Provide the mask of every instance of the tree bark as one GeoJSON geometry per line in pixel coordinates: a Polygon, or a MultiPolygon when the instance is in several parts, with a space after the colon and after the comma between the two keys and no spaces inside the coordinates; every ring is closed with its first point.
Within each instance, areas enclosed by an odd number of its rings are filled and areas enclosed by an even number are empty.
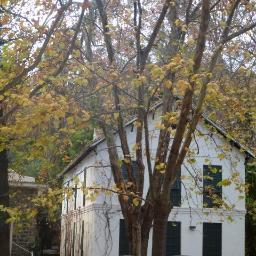
{"type": "Polygon", "coordinates": [[[132,232],[131,249],[131,254],[135,256],[141,256],[141,225],[139,221],[137,219],[135,223],[132,223],[132,232]]]}
{"type": "Polygon", "coordinates": [[[142,208],[143,220],[143,222],[141,228],[141,256],[147,256],[148,247],[148,243],[150,230],[152,226],[152,222],[154,213],[153,208],[152,206],[147,204],[147,208],[142,208]]]}
{"type": "Polygon", "coordinates": [[[170,212],[170,208],[168,202],[166,203],[158,202],[156,205],[154,212],[153,236],[152,243],[152,256],[165,256],[166,254],[166,232],[168,217],[170,212]]]}
{"type": "MultiPolygon", "coordinates": [[[[0,207],[2,204],[5,208],[9,206],[9,195],[8,174],[8,163],[7,150],[4,150],[0,152],[0,207]]],[[[8,217],[7,213],[1,212],[0,213],[0,247],[1,255],[9,256],[10,254],[9,238],[10,235],[9,224],[5,224],[8,217]]]]}

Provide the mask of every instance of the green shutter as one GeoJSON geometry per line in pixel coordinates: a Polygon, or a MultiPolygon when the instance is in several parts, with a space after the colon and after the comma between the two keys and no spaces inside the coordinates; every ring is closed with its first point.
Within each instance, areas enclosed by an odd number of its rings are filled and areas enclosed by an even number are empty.
{"type": "Polygon", "coordinates": [[[222,224],[218,223],[203,223],[203,256],[221,256],[222,254],[222,224]]]}
{"type": "Polygon", "coordinates": [[[176,222],[168,221],[167,225],[166,244],[166,256],[179,255],[181,254],[181,224],[180,222],[176,222]]]}
{"type": "Polygon", "coordinates": [[[119,256],[125,255],[129,255],[130,254],[129,251],[129,241],[127,235],[125,224],[125,223],[124,219],[120,219],[119,232],[119,256]]]}

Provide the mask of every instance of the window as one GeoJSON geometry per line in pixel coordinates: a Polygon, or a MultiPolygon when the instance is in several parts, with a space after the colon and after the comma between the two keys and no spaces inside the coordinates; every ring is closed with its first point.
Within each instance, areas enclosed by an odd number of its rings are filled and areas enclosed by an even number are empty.
{"type": "MultiPolygon", "coordinates": [[[[132,161],[132,174],[136,181],[139,177],[138,172],[138,166],[136,161],[132,161]]],[[[121,167],[122,177],[123,175],[124,180],[128,180],[128,171],[126,163],[123,160],[121,167]]]]}
{"type": "Polygon", "coordinates": [[[221,256],[222,254],[222,224],[218,223],[203,223],[203,256],[221,256]]]}
{"type": "Polygon", "coordinates": [[[77,185],[76,183],[74,190],[74,210],[76,210],[77,206],[77,185]]]}
{"type": "MultiPolygon", "coordinates": [[[[66,193],[66,212],[68,215],[69,201],[68,196],[66,193]]],[[[69,186],[69,181],[67,184],[67,189],[69,186]]]]}
{"type": "Polygon", "coordinates": [[[166,244],[166,256],[179,255],[181,254],[181,226],[180,222],[176,222],[168,221],[167,225],[166,244]]]}
{"type": "Polygon", "coordinates": [[[179,168],[178,172],[178,176],[175,182],[172,186],[170,192],[170,201],[172,206],[180,206],[181,202],[181,181],[180,177],[181,175],[181,171],[179,168]]]}
{"type": "MultiPolygon", "coordinates": [[[[84,171],[84,187],[86,187],[86,168],[84,171]]],[[[83,206],[85,206],[86,196],[84,192],[83,195],[83,206]]]]}
{"type": "Polygon", "coordinates": [[[124,219],[120,219],[119,232],[119,256],[125,255],[129,255],[130,254],[129,251],[129,241],[127,235],[125,224],[125,223],[124,219]]]}
{"type": "Polygon", "coordinates": [[[203,202],[204,206],[209,208],[213,207],[217,207],[221,205],[222,193],[222,187],[217,184],[222,181],[222,167],[217,165],[204,165],[203,168],[203,177],[204,175],[203,184],[203,202]]]}
{"type": "Polygon", "coordinates": [[[84,256],[84,252],[83,254],[84,250],[83,252],[84,238],[84,221],[82,221],[82,230],[81,239],[81,243],[80,247],[81,245],[80,250],[81,254],[79,255],[84,256]]]}

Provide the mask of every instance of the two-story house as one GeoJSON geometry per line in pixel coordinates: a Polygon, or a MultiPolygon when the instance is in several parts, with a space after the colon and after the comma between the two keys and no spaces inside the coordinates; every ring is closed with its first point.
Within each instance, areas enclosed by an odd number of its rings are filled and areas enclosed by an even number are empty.
{"type": "MultiPolygon", "coordinates": [[[[229,138],[223,130],[210,120],[204,117],[197,126],[197,132],[190,147],[190,153],[185,160],[180,171],[180,177],[171,189],[171,200],[174,206],[169,217],[167,236],[166,255],[211,256],[245,256],[245,196],[244,192],[245,170],[245,162],[248,156],[252,158],[253,154],[246,150],[237,142],[229,138]]],[[[73,187],[73,196],[66,196],[63,202],[62,213],[61,256],[101,256],[105,255],[114,256],[129,254],[125,228],[120,206],[116,194],[102,192],[96,195],[92,191],[85,195],[80,188],[82,184],[88,187],[100,187],[111,188],[114,184],[109,163],[106,141],[102,138],[94,142],[66,167],[62,174],[64,178],[64,187],[73,187]]],[[[159,132],[158,125],[160,121],[160,104],[150,113],[149,120],[150,142],[151,151],[155,152],[159,132]]],[[[135,119],[126,125],[126,130],[130,147],[135,144],[136,128],[134,124],[135,119]]],[[[148,187],[148,181],[147,172],[145,172],[144,197],[148,187]]],[[[151,255],[152,241],[151,233],[148,248],[148,255],[151,255]]],[[[116,134],[116,144],[120,145],[119,138],[116,134]]],[[[125,172],[124,165],[121,170],[125,172]]]]}

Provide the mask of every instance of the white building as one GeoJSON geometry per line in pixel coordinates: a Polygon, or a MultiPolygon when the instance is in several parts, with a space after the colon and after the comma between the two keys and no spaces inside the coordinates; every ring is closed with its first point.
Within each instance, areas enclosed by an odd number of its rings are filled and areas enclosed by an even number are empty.
{"type": "MultiPolygon", "coordinates": [[[[244,256],[245,246],[245,202],[243,185],[245,180],[245,163],[247,156],[254,156],[249,152],[245,150],[236,141],[228,139],[224,131],[206,118],[198,124],[196,137],[189,148],[194,152],[194,156],[187,157],[181,169],[181,182],[177,181],[172,190],[174,207],[169,217],[167,232],[167,255],[210,256],[244,256]],[[209,184],[215,187],[215,191],[223,200],[222,207],[212,207],[212,202],[204,192],[204,196],[201,191],[206,188],[209,184]],[[225,186],[215,186],[222,180],[225,186]],[[213,172],[208,170],[214,168],[213,172]]],[[[62,214],[61,256],[115,256],[128,254],[126,238],[123,219],[117,196],[113,194],[100,193],[94,201],[89,199],[95,196],[89,193],[85,196],[81,189],[73,189],[74,193],[70,198],[66,197],[63,203],[62,214]]],[[[104,139],[98,139],[91,146],[86,148],[62,173],[65,187],[80,187],[78,180],[85,183],[87,187],[113,187],[113,181],[109,163],[106,143],[104,139]]],[[[156,127],[160,120],[159,105],[151,112],[149,118],[150,144],[152,151],[156,150],[157,140],[159,131],[156,127]]],[[[133,119],[126,127],[130,148],[135,142],[136,130],[133,119]]],[[[148,176],[145,177],[144,191],[146,194],[148,183],[148,176]]],[[[152,245],[150,237],[148,249],[148,255],[150,255],[152,245]]],[[[120,145],[119,139],[117,135],[115,144],[120,145]]]]}

